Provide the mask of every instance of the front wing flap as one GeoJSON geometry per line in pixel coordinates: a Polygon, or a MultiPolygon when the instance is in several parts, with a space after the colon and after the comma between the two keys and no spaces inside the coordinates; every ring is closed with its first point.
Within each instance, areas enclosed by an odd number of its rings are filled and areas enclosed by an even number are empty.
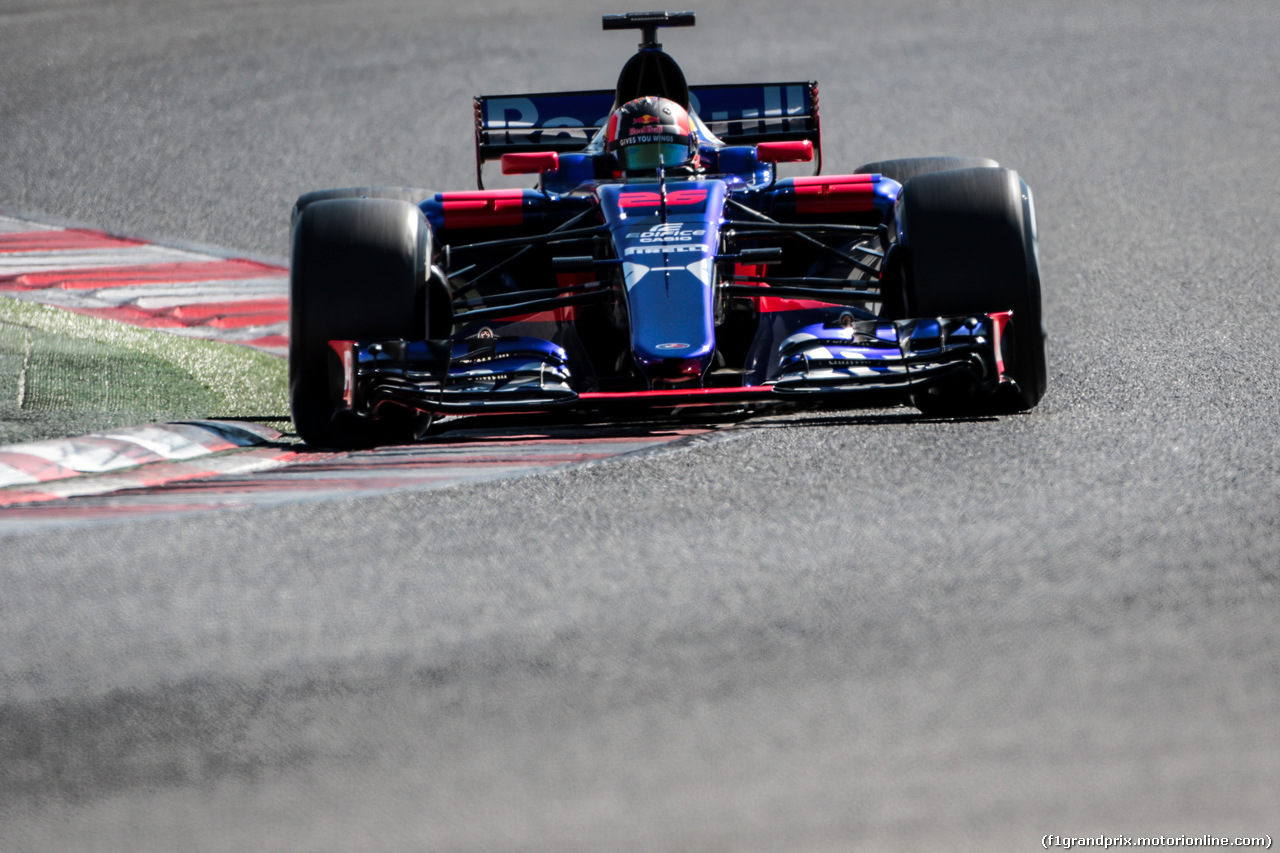
{"type": "Polygon", "coordinates": [[[807,326],[784,340],[780,347],[779,375],[772,385],[777,393],[788,396],[834,395],[875,390],[908,389],[915,391],[950,380],[972,381],[977,393],[992,393],[999,384],[1011,381],[1005,371],[1004,334],[1011,311],[975,317],[932,318],[894,321],[855,321],[807,326]]]}

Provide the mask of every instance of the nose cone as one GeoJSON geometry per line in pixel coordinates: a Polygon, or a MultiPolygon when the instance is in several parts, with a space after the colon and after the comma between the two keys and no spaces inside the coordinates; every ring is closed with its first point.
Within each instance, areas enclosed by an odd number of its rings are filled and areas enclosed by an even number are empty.
{"type": "MultiPolygon", "coordinates": [[[[704,257],[689,265],[652,268],[633,262],[624,263],[631,324],[631,347],[634,360],[651,384],[699,383],[710,366],[715,348],[709,259],[704,257]]],[[[658,257],[674,258],[680,256],[673,252],[658,257]]]]}
{"type": "Polygon", "coordinates": [[[645,183],[601,186],[600,201],[622,266],[632,358],[653,387],[700,385],[711,366],[715,349],[714,308],[714,268],[726,188],[722,181],[669,181],[665,185],[645,183]]]}
{"type": "MultiPolygon", "coordinates": [[[[664,357],[648,357],[635,350],[633,354],[636,362],[652,387],[681,386],[701,386],[703,377],[711,365],[715,347],[699,347],[697,352],[689,352],[695,348],[686,344],[677,344],[689,355],[668,355],[664,357]]],[[[674,341],[667,353],[678,353],[677,345],[674,341]]]]}

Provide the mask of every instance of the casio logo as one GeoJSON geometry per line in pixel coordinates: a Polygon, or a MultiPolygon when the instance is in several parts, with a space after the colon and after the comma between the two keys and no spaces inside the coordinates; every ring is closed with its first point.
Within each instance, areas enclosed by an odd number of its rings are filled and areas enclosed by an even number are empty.
{"type": "Polygon", "coordinates": [[[655,226],[645,231],[634,231],[627,234],[628,238],[634,239],[641,243],[691,242],[696,238],[706,235],[706,229],[684,229],[681,223],[664,223],[655,226]]]}

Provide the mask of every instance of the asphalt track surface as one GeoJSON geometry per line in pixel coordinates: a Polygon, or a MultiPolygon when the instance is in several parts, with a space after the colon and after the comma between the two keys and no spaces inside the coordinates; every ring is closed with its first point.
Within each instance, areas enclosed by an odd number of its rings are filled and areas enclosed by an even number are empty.
{"type": "MultiPolygon", "coordinates": [[[[728,441],[446,490],[0,537],[0,850],[1029,850],[1045,835],[1276,835],[1280,830],[1280,379],[1280,5],[1273,2],[797,2],[698,3],[699,27],[662,37],[693,81],[819,79],[828,172],[891,156],[944,153],[989,155],[1022,172],[1037,196],[1052,364],[1050,393],[1031,415],[978,421],[927,421],[906,410],[798,415],[749,424],[728,441]]],[[[624,8],[561,2],[4,2],[0,4],[0,197],[6,204],[121,230],[283,257],[291,199],[312,187],[379,183],[467,189],[472,179],[471,95],[609,86],[635,37],[599,31],[599,14],[624,8]]]]}

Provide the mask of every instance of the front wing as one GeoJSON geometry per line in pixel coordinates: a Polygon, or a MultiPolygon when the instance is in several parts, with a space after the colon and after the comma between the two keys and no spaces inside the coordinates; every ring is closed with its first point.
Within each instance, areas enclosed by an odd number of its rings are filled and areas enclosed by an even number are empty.
{"type": "Polygon", "coordinates": [[[848,319],[803,327],[780,343],[777,372],[761,384],[597,392],[574,390],[567,354],[559,345],[539,338],[503,337],[447,342],[421,341],[332,341],[331,378],[339,409],[361,416],[376,417],[384,405],[398,406],[433,415],[505,414],[572,410],[603,415],[709,407],[737,409],[782,404],[840,408],[890,404],[939,387],[965,387],[977,394],[994,394],[1012,382],[1009,369],[1012,352],[1007,331],[1013,313],[1007,311],[975,316],[888,321],[848,319]]]}

